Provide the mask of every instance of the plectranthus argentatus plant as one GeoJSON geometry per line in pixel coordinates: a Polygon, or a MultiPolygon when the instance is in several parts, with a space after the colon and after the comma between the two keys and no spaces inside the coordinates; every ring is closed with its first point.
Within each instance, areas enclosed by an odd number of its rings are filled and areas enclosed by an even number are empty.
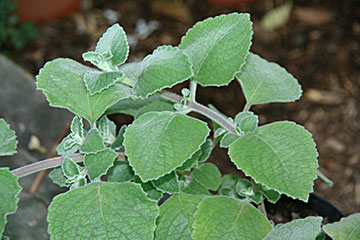
{"type": "MultiPolygon", "coordinates": [[[[16,211],[19,191],[18,179],[41,170],[53,168],[49,176],[57,185],[69,187],[69,191],[55,196],[48,209],[48,231],[52,240],[82,239],[86,240],[115,239],[193,239],[197,240],[206,239],[321,239],[325,232],[334,239],[359,239],[359,228],[360,216],[355,214],[337,223],[322,226],[322,217],[308,217],[277,226],[267,219],[264,199],[275,204],[282,194],[307,202],[315,180],[319,176],[316,146],[311,134],[302,126],[292,121],[279,121],[259,126],[258,116],[250,110],[253,105],[275,102],[293,102],[300,98],[302,91],[298,81],[282,67],[250,52],[252,34],[252,25],[249,14],[232,13],[200,21],[187,31],[178,46],[160,46],[140,62],[126,63],[129,52],[126,34],[119,24],[112,25],[98,41],[95,50],[83,53],[83,59],[94,66],[89,67],[70,59],[60,58],[46,63],[37,76],[37,88],[43,92],[51,106],[66,109],[74,113],[70,132],[57,147],[58,157],[41,161],[11,171],[7,168],[0,168],[0,235],[2,235],[6,221],[6,216],[16,211]],[[228,117],[213,107],[200,104],[196,99],[197,86],[227,86],[233,80],[240,84],[247,103],[234,118],[228,117]],[[216,144],[227,149],[230,161],[248,177],[232,174],[222,176],[217,166],[207,161],[216,144]],[[106,115],[120,113],[134,116],[132,124],[117,127],[106,115]],[[189,81],[189,88],[184,88],[179,95],[165,89],[185,81],[189,81]],[[209,118],[208,123],[189,115],[192,111],[209,118]]],[[[0,156],[15,154],[17,141],[14,132],[2,118],[0,124],[0,156]]]]}

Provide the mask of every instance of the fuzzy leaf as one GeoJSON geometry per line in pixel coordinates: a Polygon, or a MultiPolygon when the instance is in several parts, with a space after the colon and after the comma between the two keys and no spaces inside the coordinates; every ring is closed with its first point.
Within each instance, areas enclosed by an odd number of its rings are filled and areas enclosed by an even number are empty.
{"type": "Polygon", "coordinates": [[[70,129],[71,129],[71,133],[73,138],[76,138],[83,139],[84,137],[83,123],[81,117],[75,115],[72,121],[70,129]]]}
{"type": "Polygon", "coordinates": [[[52,183],[54,183],[60,186],[61,187],[65,187],[69,185],[66,183],[67,179],[64,175],[61,167],[60,166],[55,168],[49,173],[48,177],[54,182],[52,183]]]}
{"type": "Polygon", "coordinates": [[[152,112],[154,111],[158,112],[167,111],[175,111],[173,103],[162,100],[158,100],[149,103],[143,107],[139,109],[138,114],[137,112],[136,118],[138,118],[142,115],[148,112],[152,112]]]}
{"type": "Polygon", "coordinates": [[[199,149],[202,143],[204,143],[210,131],[205,122],[180,114],[168,112],[151,112],[143,115],[126,128],[124,144],[127,157],[136,174],[144,181],[154,180],[170,172],[181,165],[195,152],[199,149]]]}
{"type": "Polygon", "coordinates": [[[326,224],[323,228],[324,232],[328,235],[334,240],[344,240],[342,239],[351,240],[355,240],[360,239],[360,213],[356,213],[346,217],[342,218],[339,222],[331,223],[333,224],[326,224]]]}
{"type": "MultiPolygon", "coordinates": [[[[298,219],[288,223],[277,226],[263,239],[266,240],[282,240],[286,239],[297,240],[307,240],[314,239],[320,234],[321,230],[322,217],[308,217],[304,219],[298,219]]],[[[343,239],[345,238],[340,238],[343,239]]]]}
{"type": "Polygon", "coordinates": [[[269,62],[255,54],[250,53],[246,60],[246,64],[236,76],[242,87],[248,106],[256,104],[260,104],[274,102],[292,102],[299,99],[302,93],[301,87],[295,78],[283,68],[278,65],[279,64],[269,62]]]}
{"type": "Polygon", "coordinates": [[[194,25],[181,40],[179,47],[185,51],[189,56],[193,65],[194,75],[192,79],[204,86],[219,86],[226,85],[233,80],[235,75],[241,68],[244,63],[251,44],[252,30],[250,16],[247,14],[232,13],[234,14],[223,15],[207,19],[194,25]]]}
{"type": "Polygon", "coordinates": [[[107,89],[112,86],[117,82],[118,82],[123,78],[124,74],[121,72],[111,72],[91,71],[87,71],[84,75],[84,81],[85,85],[91,96],[96,95],[94,94],[99,93],[106,89],[107,89]]]}
{"type": "Polygon", "coordinates": [[[171,194],[180,192],[180,183],[178,179],[178,177],[175,171],[172,172],[163,176],[156,180],[153,180],[152,183],[157,190],[164,192],[171,194]]]}
{"type": "Polygon", "coordinates": [[[108,119],[106,115],[96,122],[96,126],[99,131],[102,138],[105,143],[109,144],[113,144],[116,139],[116,124],[112,121],[108,119]]]}
{"type": "Polygon", "coordinates": [[[80,169],[78,165],[72,159],[66,156],[62,162],[61,166],[63,174],[68,178],[71,178],[79,174],[80,173],[80,169]]]}
{"type": "Polygon", "coordinates": [[[210,163],[206,163],[199,168],[195,168],[193,171],[192,175],[195,181],[196,181],[208,189],[213,190],[211,191],[216,191],[220,185],[221,181],[221,174],[219,170],[214,164],[210,163]]]}
{"type": "Polygon", "coordinates": [[[134,173],[132,169],[127,161],[115,161],[113,166],[109,169],[108,176],[108,181],[111,182],[126,182],[134,179],[134,173]]]}
{"type": "Polygon", "coordinates": [[[189,183],[189,185],[184,188],[182,192],[193,195],[210,195],[210,193],[207,188],[206,188],[197,182],[195,181],[193,181],[189,183]]]}
{"type": "Polygon", "coordinates": [[[261,212],[248,202],[239,200],[231,197],[221,196],[215,196],[211,197],[207,197],[202,200],[198,206],[194,217],[193,232],[193,239],[197,240],[216,239],[238,240],[263,239],[272,229],[271,225],[261,212]]]}
{"type": "Polygon", "coordinates": [[[102,36],[97,43],[95,51],[98,53],[102,53],[103,54],[107,52],[110,52],[112,56],[109,60],[112,66],[115,67],[125,62],[128,56],[129,50],[126,34],[123,28],[118,24],[114,24],[114,25],[107,29],[107,30],[102,36]]]}
{"type": "Polygon", "coordinates": [[[292,122],[283,121],[270,124],[260,127],[252,134],[248,134],[240,138],[231,144],[228,152],[231,159],[240,170],[244,171],[245,174],[252,177],[256,182],[261,183],[270,188],[274,189],[291,197],[307,201],[310,193],[313,191],[313,182],[317,177],[317,170],[318,166],[317,157],[318,155],[315,143],[310,133],[301,126],[292,122]]]}
{"type": "Polygon", "coordinates": [[[144,240],[152,239],[155,228],[155,221],[159,213],[159,209],[155,201],[149,200],[139,185],[132,183],[114,183],[98,182],[66,192],[55,197],[49,207],[48,221],[49,223],[49,232],[52,240],[76,239],[81,240],[125,239],[144,240]]]}
{"type": "Polygon", "coordinates": [[[122,146],[123,148],[124,134],[127,127],[126,125],[122,125],[118,133],[118,135],[113,143],[112,142],[111,148],[114,149],[120,149],[122,146]]]}
{"type": "Polygon", "coordinates": [[[133,81],[136,82],[134,88],[138,96],[146,97],[158,91],[168,87],[171,87],[190,78],[193,74],[189,58],[183,51],[176,47],[168,46],[160,46],[150,55],[149,55],[140,63],[130,65],[126,65],[120,70],[128,73],[127,77],[129,77],[129,67],[132,67],[132,73],[133,81]]]}
{"type": "Polygon", "coordinates": [[[157,220],[157,227],[155,233],[155,240],[180,239],[191,239],[192,231],[193,216],[196,210],[197,206],[203,197],[201,196],[188,195],[183,193],[181,194],[175,194],[164,203],[160,208],[160,214],[157,220]]]}
{"type": "Polygon", "coordinates": [[[145,182],[141,181],[141,180],[137,175],[135,178],[135,183],[140,183],[142,188],[147,195],[148,198],[153,200],[158,201],[163,197],[163,193],[155,188],[151,181],[145,182]]]}
{"type": "Polygon", "coordinates": [[[241,137],[239,135],[234,133],[229,132],[227,133],[221,138],[220,143],[220,147],[223,148],[227,148],[235,141],[241,137]]]}
{"type": "Polygon", "coordinates": [[[81,152],[84,153],[96,153],[100,151],[102,151],[106,148],[104,144],[103,139],[100,134],[99,130],[95,128],[92,128],[88,133],[83,144],[80,149],[81,152]]]}
{"type": "Polygon", "coordinates": [[[117,83],[113,86],[93,96],[90,95],[85,86],[83,79],[85,72],[93,70],[71,59],[60,58],[46,63],[37,76],[37,87],[44,92],[50,105],[54,107],[66,108],[67,109],[91,122],[95,122],[105,111],[110,106],[122,99],[128,98],[132,96],[132,89],[120,83],[117,83]]]}
{"type": "Polygon", "coordinates": [[[104,150],[96,153],[90,154],[86,154],[84,158],[84,163],[88,171],[88,175],[92,181],[93,180],[100,178],[102,175],[106,174],[109,169],[109,168],[113,166],[114,161],[118,155],[116,152],[110,149],[106,149],[104,150]]]}
{"type": "Polygon", "coordinates": [[[17,195],[21,192],[21,188],[18,183],[18,179],[15,175],[10,172],[8,168],[0,168],[0,194],[1,198],[0,211],[0,236],[2,236],[6,222],[6,216],[16,212],[18,200],[17,195]]]}
{"type": "Polygon", "coordinates": [[[0,118],[0,156],[5,156],[14,155],[12,154],[16,153],[16,149],[18,141],[16,140],[16,136],[14,131],[10,129],[10,126],[6,123],[4,119],[0,118]]]}

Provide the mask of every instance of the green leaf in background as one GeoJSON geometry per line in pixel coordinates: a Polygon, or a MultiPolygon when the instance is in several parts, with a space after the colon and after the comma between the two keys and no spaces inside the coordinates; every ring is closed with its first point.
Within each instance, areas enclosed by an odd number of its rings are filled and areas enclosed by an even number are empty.
{"type": "Polygon", "coordinates": [[[154,93],[167,87],[171,87],[186,80],[192,76],[193,74],[189,57],[181,50],[177,47],[167,46],[159,46],[152,54],[147,56],[141,63],[129,64],[123,66],[120,70],[124,72],[126,76],[136,83],[135,84],[134,88],[138,96],[146,97],[154,93]]]}
{"type": "Polygon", "coordinates": [[[114,24],[114,25],[107,29],[107,30],[102,36],[97,43],[96,47],[95,52],[104,54],[105,53],[110,52],[112,56],[109,60],[112,66],[116,67],[125,62],[128,56],[129,50],[126,34],[123,28],[118,24],[114,24]]]}
{"type": "Polygon", "coordinates": [[[199,168],[195,168],[192,173],[193,178],[199,183],[208,189],[215,191],[219,188],[221,181],[221,174],[219,170],[214,164],[210,163],[206,163],[199,168]]]}
{"type": "Polygon", "coordinates": [[[339,222],[331,223],[333,224],[326,224],[323,228],[324,232],[328,235],[334,240],[344,240],[342,239],[351,240],[356,240],[360,239],[360,213],[356,213],[346,217],[342,218],[339,222]]]}
{"type": "Polygon", "coordinates": [[[157,227],[155,231],[155,240],[180,239],[191,239],[192,232],[193,216],[196,210],[197,206],[203,197],[204,196],[198,196],[183,194],[176,194],[167,200],[164,204],[160,206],[160,214],[157,220],[157,227]]]}
{"type": "Polygon", "coordinates": [[[18,183],[18,179],[15,175],[10,172],[8,168],[0,168],[0,194],[1,198],[0,211],[0,236],[2,236],[6,222],[6,216],[15,212],[17,208],[17,204],[19,199],[17,197],[21,190],[21,188],[18,183]]]}
{"type": "Polygon", "coordinates": [[[59,195],[55,197],[49,207],[49,211],[48,218],[49,226],[48,230],[52,240],[76,239],[81,240],[125,239],[142,240],[152,239],[156,226],[155,221],[159,213],[159,209],[156,202],[148,199],[139,185],[132,183],[114,183],[99,182],[92,183],[84,187],[78,188],[59,195]]]}
{"type": "Polygon", "coordinates": [[[111,148],[114,149],[121,149],[119,148],[123,147],[124,134],[126,130],[127,126],[126,125],[122,125],[118,133],[118,135],[113,143],[112,142],[111,148]]]}
{"type": "Polygon", "coordinates": [[[99,93],[106,89],[107,89],[115,84],[115,83],[120,81],[124,76],[125,75],[121,72],[111,72],[91,71],[87,71],[84,75],[84,81],[85,85],[91,96],[96,95],[94,94],[99,93]]]}
{"type": "Polygon", "coordinates": [[[288,22],[291,15],[292,7],[292,1],[285,1],[287,2],[278,7],[272,9],[263,17],[262,18],[260,23],[262,27],[266,30],[271,31],[282,27],[288,22]]]}
{"type": "Polygon", "coordinates": [[[214,146],[213,147],[213,143],[211,139],[207,139],[201,146],[200,149],[201,153],[198,160],[200,162],[205,162],[210,156],[214,146]]]}
{"type": "Polygon", "coordinates": [[[117,83],[113,86],[93,96],[90,95],[85,86],[83,79],[85,72],[93,70],[71,59],[60,58],[46,63],[37,76],[37,88],[43,91],[49,102],[50,106],[56,107],[65,108],[93,123],[104,113],[107,108],[122,99],[125,99],[133,96],[132,89],[120,83],[117,83]]]}
{"type": "Polygon", "coordinates": [[[16,140],[16,136],[14,131],[10,129],[10,126],[6,123],[4,119],[0,118],[0,156],[5,156],[14,155],[12,154],[16,153],[16,149],[18,141],[16,140]]]}
{"type": "Polygon", "coordinates": [[[255,54],[250,53],[246,60],[246,63],[239,73],[237,73],[236,78],[240,83],[247,102],[247,107],[256,104],[260,104],[274,102],[292,102],[299,99],[302,93],[301,87],[295,78],[283,68],[278,65],[279,64],[269,62],[255,54]]]}
{"type": "Polygon", "coordinates": [[[80,170],[79,165],[70,158],[69,157],[65,157],[61,165],[62,171],[65,177],[70,178],[71,178],[79,174],[80,172],[80,170]]]}
{"type": "Polygon", "coordinates": [[[134,173],[132,169],[127,161],[115,161],[113,166],[109,169],[108,176],[108,181],[111,182],[126,182],[134,179],[134,173]]]}
{"type": "Polygon", "coordinates": [[[269,202],[274,204],[280,199],[281,195],[281,194],[274,190],[266,188],[265,186],[262,186],[261,194],[262,192],[262,194],[269,202]]]}
{"type": "Polygon", "coordinates": [[[144,181],[154,180],[170,172],[184,163],[195,152],[199,149],[202,143],[204,143],[210,131],[205,122],[180,114],[168,112],[151,112],[143,115],[137,119],[126,129],[124,142],[125,152],[132,167],[137,175],[144,181]]]}
{"type": "Polygon", "coordinates": [[[220,147],[223,148],[227,148],[235,141],[239,138],[241,137],[239,135],[234,133],[229,132],[227,133],[221,138],[220,143],[220,147]]]}
{"type": "Polygon", "coordinates": [[[179,167],[177,169],[178,171],[183,172],[188,171],[197,166],[199,158],[200,158],[201,154],[201,150],[199,150],[196,152],[179,167]]]}
{"type": "Polygon", "coordinates": [[[191,181],[188,186],[187,186],[181,191],[184,193],[190,194],[193,195],[210,195],[210,193],[207,188],[206,188],[199,183],[195,181],[191,181]]]}
{"type": "Polygon", "coordinates": [[[167,111],[175,111],[173,103],[165,101],[161,99],[159,99],[159,100],[151,102],[147,104],[143,107],[139,109],[135,118],[139,118],[142,115],[148,112],[152,112],[154,111],[158,112],[167,111]]]}
{"type": "Polygon", "coordinates": [[[294,198],[298,198],[304,201],[308,201],[309,193],[313,192],[313,182],[317,177],[317,170],[318,166],[317,157],[318,155],[315,143],[310,133],[303,127],[292,122],[284,121],[269,124],[258,128],[254,134],[248,134],[238,139],[230,145],[228,153],[233,163],[247,175],[252,177],[255,181],[294,198]]]}
{"type": "MultiPolygon", "coordinates": [[[[286,239],[297,240],[306,240],[315,239],[319,235],[321,231],[322,217],[311,217],[311,216],[304,219],[298,219],[285,224],[281,224],[275,227],[263,240],[282,240],[286,239]]],[[[344,237],[340,239],[345,239],[344,237]]]]}
{"type": "Polygon", "coordinates": [[[178,177],[175,171],[172,172],[163,176],[156,180],[153,180],[152,183],[157,190],[164,192],[171,194],[180,192],[180,183],[178,179],[178,177]]]}
{"type": "Polygon", "coordinates": [[[54,168],[49,174],[48,176],[53,182],[54,183],[60,186],[60,187],[64,187],[68,186],[67,179],[64,175],[62,170],[61,166],[54,168]]]}
{"type": "Polygon", "coordinates": [[[88,175],[91,180],[99,179],[102,175],[106,174],[109,169],[109,168],[113,166],[114,161],[118,155],[116,152],[110,149],[106,149],[104,150],[96,153],[90,154],[86,154],[84,158],[84,163],[88,171],[88,175]]]}
{"type": "Polygon", "coordinates": [[[248,202],[239,200],[231,197],[221,196],[205,197],[199,204],[194,217],[193,232],[192,239],[199,240],[215,239],[240,240],[254,240],[263,239],[272,229],[271,224],[262,213],[248,202]]]}
{"type": "Polygon", "coordinates": [[[81,152],[84,153],[96,153],[104,150],[106,147],[104,144],[103,139],[100,134],[99,130],[95,128],[92,128],[88,133],[83,144],[80,149],[81,152]]]}
{"type": "Polygon", "coordinates": [[[192,79],[204,86],[219,86],[226,85],[233,80],[235,75],[241,68],[244,63],[250,49],[252,34],[252,25],[249,14],[245,14],[233,13],[234,14],[221,15],[214,18],[209,18],[194,25],[181,40],[180,48],[184,50],[186,54],[190,56],[191,61],[193,65],[194,75],[192,79]]]}
{"type": "Polygon", "coordinates": [[[158,201],[163,197],[163,192],[160,191],[155,188],[151,181],[145,182],[141,181],[141,180],[137,175],[135,178],[135,183],[140,183],[142,188],[147,195],[148,198],[153,200],[158,201]]]}

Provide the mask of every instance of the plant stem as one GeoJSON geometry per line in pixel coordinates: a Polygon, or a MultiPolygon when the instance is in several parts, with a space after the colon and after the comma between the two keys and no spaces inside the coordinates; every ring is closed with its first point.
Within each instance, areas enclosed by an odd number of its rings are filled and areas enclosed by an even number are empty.
{"type": "Polygon", "coordinates": [[[258,206],[258,208],[263,214],[267,219],[267,213],[264,201],[262,201],[258,206]]]}
{"type": "Polygon", "coordinates": [[[190,81],[190,97],[192,102],[196,102],[196,97],[197,83],[194,81],[190,81]]]}
{"type": "MultiPolygon", "coordinates": [[[[230,121],[223,116],[217,112],[210,109],[198,103],[191,100],[187,102],[187,106],[193,111],[201,114],[214,121],[220,125],[222,127],[230,132],[234,133],[236,132],[235,127],[230,121]]],[[[172,101],[180,103],[182,99],[182,97],[176,94],[169,92],[165,92],[160,95],[172,101]]]]}

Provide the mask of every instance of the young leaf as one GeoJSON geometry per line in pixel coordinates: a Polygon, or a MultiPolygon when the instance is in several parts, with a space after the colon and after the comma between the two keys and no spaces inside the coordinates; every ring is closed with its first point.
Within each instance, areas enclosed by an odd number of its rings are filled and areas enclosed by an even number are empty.
{"type": "Polygon", "coordinates": [[[78,151],[81,146],[81,142],[82,140],[76,136],[75,136],[71,133],[67,136],[66,136],[56,148],[57,153],[62,156],[65,156],[73,154],[78,151]]]}
{"type": "Polygon", "coordinates": [[[111,146],[112,149],[118,149],[122,147],[124,138],[124,134],[127,127],[126,125],[122,125],[119,131],[118,135],[115,140],[111,146]]]}
{"type": "Polygon", "coordinates": [[[193,195],[211,195],[207,188],[206,188],[197,182],[195,181],[191,181],[188,186],[187,186],[181,191],[184,193],[190,194],[193,195]]]}
{"type": "Polygon", "coordinates": [[[355,240],[360,239],[360,213],[356,213],[346,217],[342,218],[339,222],[337,222],[330,224],[326,224],[323,228],[324,232],[328,235],[334,240],[340,240],[344,239],[351,240],[355,240]]]}
{"type": "Polygon", "coordinates": [[[60,186],[61,187],[65,187],[69,185],[66,183],[67,179],[64,175],[61,167],[60,166],[55,168],[49,173],[48,177],[54,182],[52,183],[54,183],[60,186]]]}
{"type": "Polygon", "coordinates": [[[318,166],[317,157],[318,155],[315,143],[310,133],[301,126],[292,122],[282,121],[263,126],[257,129],[255,133],[246,135],[240,138],[231,144],[228,152],[231,159],[239,169],[259,183],[261,183],[270,188],[274,189],[291,197],[307,201],[309,196],[309,193],[313,191],[313,182],[317,177],[317,170],[318,166]]]}
{"type": "Polygon", "coordinates": [[[164,204],[160,206],[160,214],[157,220],[157,227],[155,231],[155,240],[170,239],[191,239],[192,232],[193,216],[196,210],[197,206],[203,197],[204,196],[199,196],[189,195],[181,193],[182,194],[176,194],[167,200],[164,204]]]}
{"type": "Polygon", "coordinates": [[[242,201],[231,197],[221,196],[205,197],[199,204],[194,217],[193,232],[193,238],[197,240],[208,239],[246,240],[253,239],[263,239],[272,229],[271,225],[264,215],[247,201],[242,201]]]}
{"type": "Polygon", "coordinates": [[[280,193],[274,190],[266,188],[267,187],[263,186],[261,192],[262,194],[269,202],[274,204],[280,199],[281,195],[280,193]]]}
{"type": "Polygon", "coordinates": [[[251,132],[252,132],[257,128],[258,124],[258,117],[257,115],[253,115],[251,116],[250,116],[243,118],[240,122],[238,126],[242,132],[246,133],[251,132]]]}
{"type": "Polygon", "coordinates": [[[110,60],[112,66],[115,67],[125,62],[128,56],[129,50],[126,34],[122,27],[118,24],[114,24],[114,25],[107,29],[107,30],[102,36],[97,43],[96,47],[95,52],[99,53],[103,53],[110,52],[112,56],[110,60]]]}
{"type": "Polygon", "coordinates": [[[78,138],[82,140],[84,137],[83,123],[81,117],[75,115],[72,121],[70,129],[71,129],[71,136],[74,138],[78,138]]]}
{"type": "Polygon", "coordinates": [[[210,131],[204,122],[198,120],[184,115],[168,112],[151,112],[143,115],[126,128],[124,144],[127,157],[136,174],[144,181],[154,180],[170,172],[181,165],[195,152],[199,149],[202,143],[204,143],[210,131]]]}
{"type": "Polygon", "coordinates": [[[186,54],[190,56],[191,61],[193,65],[194,75],[192,79],[204,86],[219,86],[226,85],[234,79],[235,73],[239,71],[244,63],[251,44],[252,32],[252,24],[250,20],[250,16],[247,14],[232,13],[234,14],[223,15],[207,19],[194,25],[181,40],[180,48],[184,50],[186,54]]]}
{"type": "Polygon", "coordinates": [[[94,94],[99,93],[106,89],[107,89],[115,84],[115,83],[120,81],[124,76],[125,75],[121,72],[111,72],[91,71],[87,71],[84,75],[84,81],[85,85],[91,96],[96,95],[94,94]]]}
{"type": "Polygon", "coordinates": [[[104,144],[103,139],[100,134],[99,130],[95,128],[92,128],[88,133],[83,144],[80,149],[81,152],[84,153],[96,153],[105,150],[106,146],[104,144]]]}
{"type": "Polygon", "coordinates": [[[178,177],[175,171],[172,172],[163,176],[156,180],[153,180],[152,183],[157,190],[164,192],[171,194],[180,192],[180,183],[178,179],[178,177]]]}
{"type": "Polygon", "coordinates": [[[171,87],[186,80],[192,76],[193,74],[189,58],[183,51],[176,47],[168,46],[159,46],[152,54],[147,56],[141,63],[129,65],[125,65],[120,70],[125,72],[125,74],[129,72],[129,67],[131,67],[133,79],[132,80],[136,83],[134,88],[138,96],[146,97],[154,93],[167,87],[171,87]]]}
{"type": "Polygon", "coordinates": [[[55,197],[49,207],[48,221],[49,223],[49,232],[52,240],[76,239],[83,240],[124,239],[145,240],[152,239],[156,227],[155,221],[159,213],[159,209],[156,202],[148,199],[139,185],[132,183],[114,183],[99,182],[92,183],[84,187],[78,188],[59,195],[55,197]]]}
{"type": "Polygon", "coordinates": [[[200,148],[201,152],[201,156],[200,154],[198,161],[201,162],[205,162],[210,156],[213,149],[213,144],[212,140],[208,139],[205,141],[206,142],[202,144],[200,148]]]}
{"type": "Polygon", "coordinates": [[[62,171],[65,177],[70,178],[71,178],[79,174],[80,173],[80,169],[77,163],[74,162],[71,158],[67,157],[65,157],[61,165],[62,171]]]}
{"type": "Polygon", "coordinates": [[[105,149],[105,150],[97,152],[97,153],[90,154],[86,154],[84,158],[84,163],[88,171],[88,175],[91,180],[94,180],[99,178],[107,172],[109,168],[113,166],[114,161],[118,155],[116,152],[110,149],[105,149]]]}
{"type": "Polygon", "coordinates": [[[105,143],[109,144],[113,144],[116,139],[116,124],[112,121],[108,119],[106,115],[96,122],[96,126],[99,131],[102,138],[105,143]]]}
{"type": "Polygon", "coordinates": [[[193,171],[192,175],[195,181],[196,181],[208,189],[213,190],[211,191],[216,191],[220,185],[221,181],[221,174],[219,170],[214,164],[210,163],[206,163],[199,168],[195,168],[193,171]]]}
{"type": "Polygon", "coordinates": [[[302,93],[301,87],[296,79],[282,67],[277,64],[269,62],[255,54],[250,53],[246,60],[246,64],[236,76],[242,87],[248,106],[256,104],[260,104],[274,102],[292,102],[299,99],[302,93]]]}
{"type": "Polygon", "coordinates": [[[226,148],[228,147],[235,141],[239,138],[241,137],[239,135],[234,133],[229,132],[227,133],[221,138],[220,143],[220,147],[222,148],[226,148]]]}
{"type": "Polygon", "coordinates": [[[10,129],[10,126],[6,123],[4,119],[0,118],[0,156],[5,156],[14,155],[12,154],[16,153],[16,149],[18,141],[16,140],[16,136],[14,131],[10,129]]]}
{"type": "Polygon", "coordinates": [[[15,212],[17,208],[17,203],[19,199],[17,197],[21,190],[21,188],[18,183],[18,179],[15,175],[10,172],[8,168],[0,168],[0,194],[1,198],[0,211],[0,236],[2,236],[6,222],[6,216],[15,212]]]}
{"type": "MultiPolygon", "coordinates": [[[[318,236],[321,231],[322,217],[311,217],[311,216],[304,219],[298,219],[288,223],[279,225],[274,228],[263,240],[281,240],[285,239],[298,240],[305,240],[314,239],[318,236]]],[[[345,239],[344,237],[340,239],[345,239]]]]}
{"type": "Polygon", "coordinates": [[[134,173],[132,169],[127,161],[115,161],[113,166],[109,169],[108,176],[108,181],[111,182],[126,182],[134,179],[134,173]]]}
{"type": "Polygon", "coordinates": [[[66,108],[67,109],[91,122],[95,122],[105,111],[110,106],[122,99],[128,98],[133,96],[132,89],[120,83],[117,83],[113,86],[93,96],[90,95],[85,86],[83,79],[85,72],[93,70],[71,59],[60,58],[46,63],[37,76],[37,87],[44,92],[50,105],[54,107],[66,108]]]}

